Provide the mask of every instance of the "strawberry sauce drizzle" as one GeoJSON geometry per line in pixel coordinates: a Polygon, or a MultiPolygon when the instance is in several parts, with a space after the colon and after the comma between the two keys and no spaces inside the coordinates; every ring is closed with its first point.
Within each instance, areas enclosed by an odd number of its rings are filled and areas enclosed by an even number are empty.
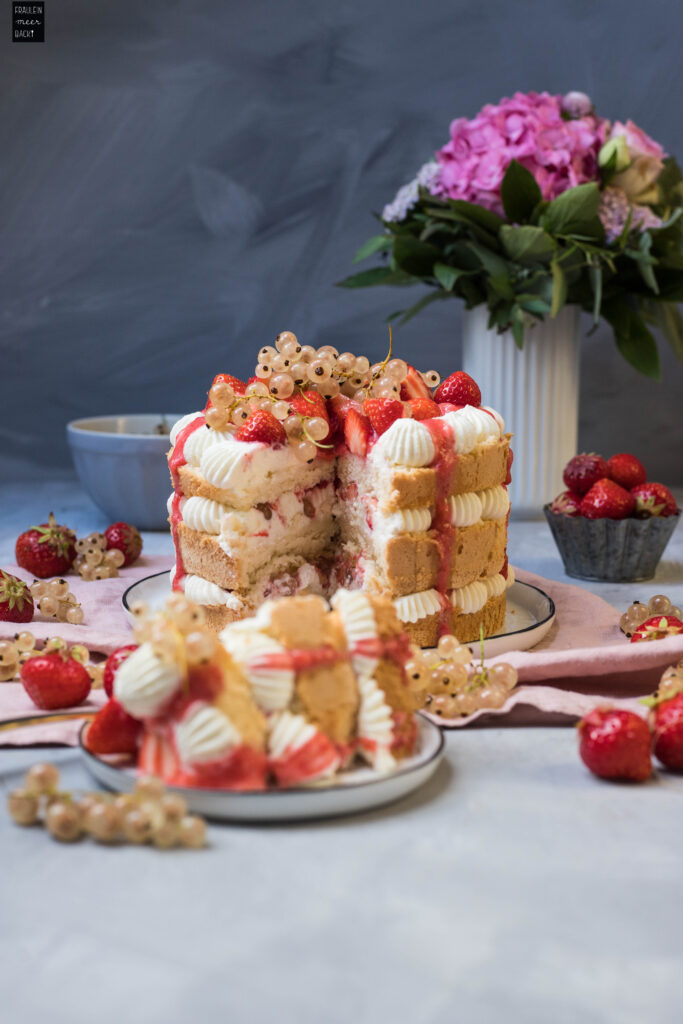
{"type": "Polygon", "coordinates": [[[435,588],[441,600],[441,610],[437,627],[439,636],[450,632],[451,626],[450,610],[451,606],[447,593],[450,587],[452,556],[456,530],[451,518],[449,499],[455,468],[458,458],[454,448],[454,440],[452,428],[440,418],[423,421],[425,426],[429,429],[437,456],[430,466],[436,473],[435,511],[432,522],[431,530],[436,534],[435,538],[439,549],[439,566],[435,588]]]}
{"type": "Polygon", "coordinates": [[[180,508],[180,503],[183,497],[180,484],[179,470],[186,462],[184,451],[187,440],[194,432],[205,424],[205,416],[200,414],[179,432],[173,449],[168,458],[168,463],[174,490],[171,508],[170,524],[175,553],[175,571],[173,585],[173,590],[182,590],[181,581],[185,574],[184,566],[180,552],[178,533],[178,526],[182,518],[180,508]]]}

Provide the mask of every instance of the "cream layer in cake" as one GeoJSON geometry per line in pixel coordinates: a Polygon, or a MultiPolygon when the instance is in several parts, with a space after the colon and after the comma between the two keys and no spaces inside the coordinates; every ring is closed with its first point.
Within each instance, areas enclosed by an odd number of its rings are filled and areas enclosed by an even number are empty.
{"type": "Polygon", "coordinates": [[[305,592],[330,594],[342,584],[389,596],[412,639],[432,645],[442,631],[454,632],[465,642],[478,638],[482,623],[487,635],[501,630],[504,618],[508,501],[509,441],[501,417],[491,409],[466,406],[431,420],[398,419],[371,445],[366,457],[354,456],[343,445],[334,453],[302,464],[289,448],[242,442],[205,426],[202,413],[183,418],[174,430],[169,460],[175,489],[168,506],[177,554],[174,586],[208,609],[215,629],[254,612],[265,598],[305,592]]]}

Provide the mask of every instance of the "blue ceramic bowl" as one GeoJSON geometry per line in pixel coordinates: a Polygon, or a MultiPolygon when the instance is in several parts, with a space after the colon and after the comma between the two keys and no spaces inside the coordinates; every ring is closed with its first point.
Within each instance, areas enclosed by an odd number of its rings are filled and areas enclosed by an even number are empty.
{"type": "Polygon", "coordinates": [[[166,503],[171,487],[166,455],[170,447],[169,435],[154,432],[163,421],[169,431],[180,415],[139,414],[134,415],[99,417],[75,420],[67,424],[67,438],[81,484],[93,501],[114,521],[127,521],[142,530],[162,530],[168,528],[166,503]]]}

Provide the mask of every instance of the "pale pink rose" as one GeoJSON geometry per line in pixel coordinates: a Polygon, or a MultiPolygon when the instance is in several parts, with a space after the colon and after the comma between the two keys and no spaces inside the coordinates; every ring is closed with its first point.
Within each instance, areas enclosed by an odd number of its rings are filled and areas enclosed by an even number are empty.
{"type": "Polygon", "coordinates": [[[666,155],[662,146],[650,137],[630,119],[624,124],[618,121],[614,123],[609,134],[609,139],[621,135],[625,137],[629,152],[632,158],[643,156],[653,157],[661,161],[666,155]]]}
{"type": "Polygon", "coordinates": [[[656,202],[658,197],[656,182],[663,168],[663,158],[665,154],[663,148],[643,131],[629,119],[625,125],[620,122],[615,122],[608,137],[612,139],[622,136],[625,140],[632,163],[628,168],[613,177],[611,184],[620,189],[632,200],[641,203],[656,202]]]}

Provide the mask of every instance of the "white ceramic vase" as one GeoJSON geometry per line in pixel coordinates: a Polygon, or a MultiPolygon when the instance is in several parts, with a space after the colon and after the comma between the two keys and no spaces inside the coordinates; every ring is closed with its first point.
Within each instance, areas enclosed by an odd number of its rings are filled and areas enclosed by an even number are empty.
{"type": "Polygon", "coordinates": [[[565,464],[577,451],[580,348],[579,322],[581,313],[577,306],[565,306],[556,318],[540,322],[526,331],[523,350],[518,349],[510,332],[501,335],[487,329],[488,311],[484,305],[464,313],[463,336],[463,367],[480,385],[484,402],[502,413],[508,430],[514,434],[512,445],[514,456],[510,494],[513,517],[539,516],[543,505],[563,489],[562,471],[565,464]]]}

